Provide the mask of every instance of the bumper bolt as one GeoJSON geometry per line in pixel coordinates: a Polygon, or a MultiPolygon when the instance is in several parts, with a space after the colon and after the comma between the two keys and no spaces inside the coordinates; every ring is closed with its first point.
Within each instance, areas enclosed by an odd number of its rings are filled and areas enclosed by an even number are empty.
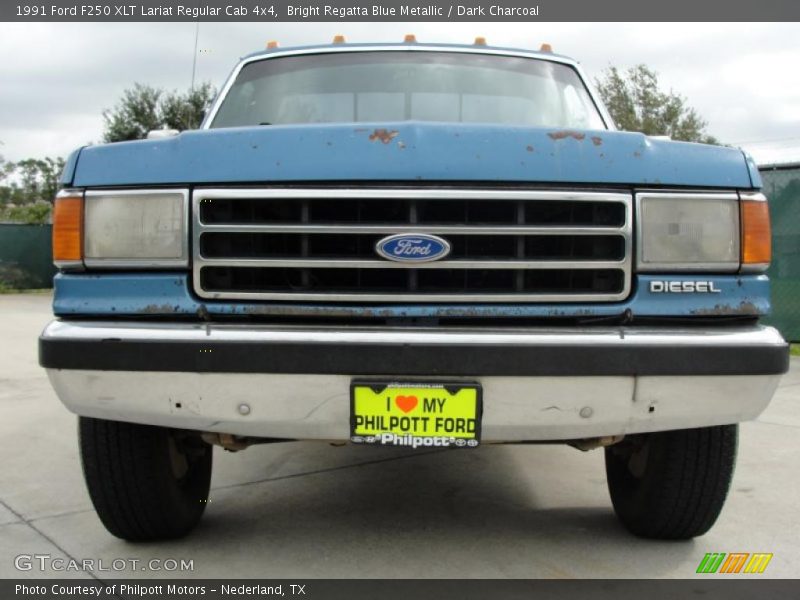
{"type": "Polygon", "coordinates": [[[251,410],[250,406],[245,403],[243,403],[238,406],[238,411],[241,415],[245,416],[250,414],[251,410]]]}

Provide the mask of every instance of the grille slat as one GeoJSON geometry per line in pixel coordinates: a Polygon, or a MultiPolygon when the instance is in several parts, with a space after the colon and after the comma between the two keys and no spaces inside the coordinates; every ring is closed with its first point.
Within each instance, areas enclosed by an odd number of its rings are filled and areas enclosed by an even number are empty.
{"type": "MultiPolygon", "coordinates": [[[[218,232],[203,232],[200,238],[200,255],[205,261],[226,258],[268,259],[273,258],[296,259],[302,258],[323,259],[375,259],[375,245],[382,239],[381,235],[302,234],[218,232]]],[[[447,260],[548,260],[573,261],[577,260],[594,261],[619,261],[624,258],[625,240],[622,236],[490,236],[460,235],[447,236],[452,248],[447,260]]]]}
{"type": "Polygon", "coordinates": [[[371,269],[397,269],[401,270],[418,269],[424,270],[433,269],[450,269],[454,270],[475,269],[502,270],[525,269],[552,270],[587,270],[619,268],[621,263],[614,261],[597,261],[565,265],[564,261],[535,261],[487,260],[479,261],[471,260],[449,261],[445,260],[427,263],[414,264],[410,268],[408,264],[381,260],[343,259],[240,259],[236,258],[216,259],[204,258],[203,263],[207,266],[254,267],[271,268],[279,267],[288,268],[316,268],[339,269],[348,268],[371,269]]]}
{"type": "Polygon", "coordinates": [[[631,196],[625,193],[542,191],[437,189],[341,189],[265,189],[227,188],[194,190],[194,288],[200,297],[240,299],[393,302],[415,301],[446,302],[504,301],[547,302],[612,301],[624,299],[630,291],[631,253],[631,196]],[[401,263],[378,258],[374,245],[386,236],[401,233],[426,233],[444,236],[452,246],[447,258],[429,263],[401,263]]]}
{"type": "Polygon", "coordinates": [[[204,232],[274,233],[347,234],[373,233],[390,235],[400,231],[410,233],[501,235],[595,235],[602,234],[607,235],[620,234],[621,229],[616,227],[547,227],[525,226],[496,226],[400,225],[296,225],[292,223],[279,224],[252,225],[238,224],[201,224],[204,232]]]}
{"type": "MultiPolygon", "coordinates": [[[[261,197],[256,204],[251,199],[215,197],[201,205],[201,220],[205,225],[224,224],[287,224],[300,222],[303,202],[309,205],[308,223],[331,226],[355,223],[361,226],[372,224],[469,225],[490,226],[494,224],[505,225],[516,221],[515,202],[503,202],[514,197],[488,198],[488,194],[481,197],[426,197],[386,198],[382,196],[354,198],[339,195],[328,198],[305,198],[301,203],[292,198],[261,197]]],[[[589,200],[585,197],[566,194],[563,200],[542,199],[532,203],[526,202],[522,224],[534,226],[597,226],[620,227],[625,223],[625,205],[617,202],[589,200]]]]}
{"type": "MultiPolygon", "coordinates": [[[[202,276],[203,288],[208,291],[234,291],[244,293],[263,290],[278,291],[290,288],[299,292],[320,289],[328,293],[349,293],[359,290],[366,284],[385,293],[400,293],[406,290],[406,271],[397,271],[386,276],[380,273],[355,269],[345,269],[334,271],[327,269],[269,269],[266,277],[263,269],[256,267],[235,268],[210,266],[203,269],[202,276]],[[311,283],[309,288],[300,282],[303,275],[307,276],[311,283]]],[[[459,293],[471,297],[471,289],[501,293],[512,284],[518,273],[513,271],[473,271],[446,269],[429,269],[423,270],[407,269],[418,276],[417,292],[459,293]]],[[[557,294],[569,293],[574,285],[575,274],[570,271],[527,270],[521,272],[526,285],[535,285],[542,293],[557,294]]],[[[599,289],[615,289],[621,284],[622,272],[617,270],[597,270],[581,272],[587,286],[591,280],[599,289]]]]}

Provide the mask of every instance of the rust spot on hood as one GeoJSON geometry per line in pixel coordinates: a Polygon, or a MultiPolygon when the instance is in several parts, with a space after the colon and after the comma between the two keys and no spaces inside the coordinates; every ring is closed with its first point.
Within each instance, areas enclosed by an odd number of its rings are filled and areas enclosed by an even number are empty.
{"type": "Polygon", "coordinates": [[[592,142],[595,146],[599,146],[602,145],[603,141],[601,137],[597,136],[590,137],[592,142]]]}
{"type": "Polygon", "coordinates": [[[584,133],[578,131],[568,130],[559,131],[548,133],[549,137],[554,140],[561,140],[570,137],[574,139],[579,141],[583,141],[586,137],[584,133]]]}
{"type": "Polygon", "coordinates": [[[389,130],[380,128],[374,130],[372,134],[371,133],[369,137],[369,141],[374,142],[372,141],[380,140],[384,144],[388,144],[400,133],[396,130],[389,130]]]}

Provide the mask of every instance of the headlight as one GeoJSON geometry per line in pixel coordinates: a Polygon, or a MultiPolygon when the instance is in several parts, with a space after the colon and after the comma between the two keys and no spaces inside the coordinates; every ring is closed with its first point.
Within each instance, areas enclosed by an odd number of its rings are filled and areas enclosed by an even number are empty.
{"type": "Polygon", "coordinates": [[[740,235],[739,200],[736,194],[641,193],[637,195],[639,221],[638,252],[638,267],[641,272],[656,271],[700,271],[736,272],[740,265],[740,235]]]}
{"type": "Polygon", "coordinates": [[[187,229],[188,194],[186,190],[160,189],[156,190],[106,191],[87,191],[85,195],[84,220],[84,262],[87,267],[175,267],[188,265],[187,229]]]}

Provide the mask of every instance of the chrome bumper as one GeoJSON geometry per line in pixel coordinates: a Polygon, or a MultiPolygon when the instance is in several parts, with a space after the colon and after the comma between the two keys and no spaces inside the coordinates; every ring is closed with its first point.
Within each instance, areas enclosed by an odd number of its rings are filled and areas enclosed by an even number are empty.
{"type": "Polygon", "coordinates": [[[483,441],[563,440],[735,423],[757,417],[767,405],[788,363],[788,346],[775,329],[758,326],[698,329],[615,327],[545,329],[449,329],[289,327],[247,325],[53,321],[40,337],[40,358],[60,399],[72,411],[83,416],[240,435],[294,439],[346,440],[349,436],[349,383],[354,376],[412,380],[460,379],[482,383],[484,403],[483,441]]]}

